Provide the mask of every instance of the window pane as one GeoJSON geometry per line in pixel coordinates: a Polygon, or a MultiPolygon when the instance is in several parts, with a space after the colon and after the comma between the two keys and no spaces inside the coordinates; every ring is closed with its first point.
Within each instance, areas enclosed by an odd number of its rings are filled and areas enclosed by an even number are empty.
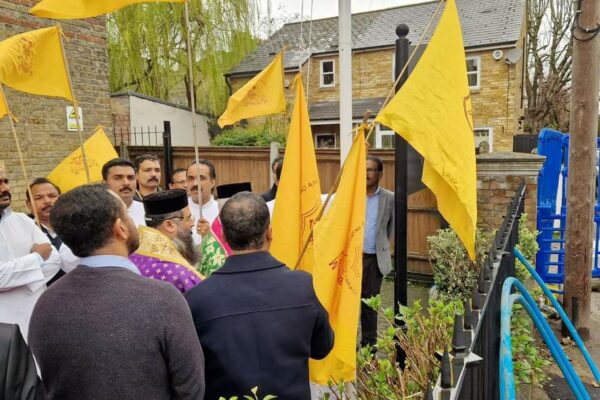
{"type": "Polygon", "coordinates": [[[470,87],[474,87],[478,86],[477,78],[477,74],[475,73],[471,74],[470,72],[468,75],[467,73],[468,80],[468,84],[470,87]]]}
{"type": "Polygon", "coordinates": [[[333,70],[333,61],[327,61],[322,63],[322,72],[324,73],[331,72],[332,74],[333,70]]]}
{"type": "Polygon", "coordinates": [[[385,135],[381,137],[382,141],[382,148],[394,148],[395,138],[395,136],[393,135],[385,135]]]}
{"type": "Polygon", "coordinates": [[[467,71],[470,72],[477,71],[478,67],[477,59],[470,59],[466,60],[467,67],[467,71]]]}
{"type": "Polygon", "coordinates": [[[330,85],[334,84],[334,77],[333,73],[329,73],[327,74],[323,74],[323,84],[326,85],[330,85]]]}

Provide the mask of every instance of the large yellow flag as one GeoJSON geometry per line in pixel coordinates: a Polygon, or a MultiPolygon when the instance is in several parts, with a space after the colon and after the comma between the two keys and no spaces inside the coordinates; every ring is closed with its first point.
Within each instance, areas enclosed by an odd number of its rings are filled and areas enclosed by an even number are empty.
{"type": "Polygon", "coordinates": [[[286,102],[283,83],[283,52],[280,52],[268,66],[237,91],[229,98],[227,108],[218,120],[218,123],[221,128],[227,125],[231,125],[242,119],[286,112],[286,102]]]}
{"type": "Polygon", "coordinates": [[[354,380],[356,368],[356,343],[361,294],[362,268],[362,257],[366,204],[366,154],[364,124],[360,129],[344,164],[341,179],[331,208],[321,221],[317,223],[314,229],[314,250],[315,266],[313,274],[313,282],[318,298],[329,313],[329,320],[335,333],[335,344],[329,355],[322,361],[310,360],[310,380],[320,384],[327,384],[330,379],[337,382],[354,380]]]}
{"type": "Polygon", "coordinates": [[[422,181],[429,187],[436,196],[439,211],[455,231],[464,244],[472,260],[475,256],[475,236],[477,217],[476,166],[470,94],[468,84],[464,48],[459,20],[454,0],[448,0],[437,28],[420,60],[406,82],[395,96],[377,116],[376,121],[390,128],[407,140],[424,158],[422,181]]]}
{"type": "MultiPolygon", "coordinates": [[[[101,127],[98,127],[96,131],[84,144],[85,151],[89,168],[91,182],[102,181],[102,176],[101,171],[104,164],[118,156],[112,144],[101,127]]],[[[66,192],[74,188],[88,183],[86,176],[82,154],[81,147],[79,147],[66,158],[48,175],[48,179],[54,183],[60,188],[62,192],[66,192]]]]}
{"type": "Polygon", "coordinates": [[[4,97],[2,89],[0,87],[0,120],[9,113],[8,110],[7,103],[5,97],[4,97]]]}
{"type": "MultiPolygon", "coordinates": [[[[302,75],[298,74],[294,81],[296,93],[296,98],[291,120],[285,153],[281,177],[277,192],[272,220],[273,238],[270,250],[274,257],[293,269],[297,262],[304,245],[310,234],[311,229],[321,207],[321,194],[320,183],[307,105],[303,88],[302,75]]],[[[314,262],[311,244],[309,245],[298,268],[311,273],[314,262]]]]}
{"type": "Polygon", "coordinates": [[[134,4],[152,2],[169,2],[182,3],[186,0],[42,0],[29,11],[38,17],[56,19],[78,19],[89,18],[112,12],[129,5],[134,4]]]}
{"type": "Polygon", "coordinates": [[[17,90],[37,95],[60,97],[73,101],[73,97],[69,82],[67,66],[64,61],[61,39],[61,31],[59,27],[52,27],[27,32],[10,37],[0,43],[0,82],[17,90]]]}

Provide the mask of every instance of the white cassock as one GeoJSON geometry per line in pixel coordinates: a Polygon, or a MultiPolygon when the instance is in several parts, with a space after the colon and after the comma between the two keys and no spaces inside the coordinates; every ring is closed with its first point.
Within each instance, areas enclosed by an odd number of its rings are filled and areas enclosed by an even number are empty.
{"type": "MultiPolygon", "coordinates": [[[[206,219],[211,226],[213,222],[218,216],[219,214],[219,205],[212,194],[209,201],[202,206],[202,218],[206,219]]],[[[193,201],[191,197],[188,197],[188,203],[192,216],[194,217],[195,223],[193,230],[193,239],[196,246],[200,245],[202,240],[200,235],[197,234],[197,229],[196,229],[200,216],[200,212],[198,204],[193,201]]]]}
{"type": "MultiPolygon", "coordinates": [[[[275,199],[266,203],[269,211],[270,217],[272,220],[273,216],[274,209],[275,203],[275,199]]],[[[335,192],[331,197],[329,201],[325,210],[324,215],[329,211],[335,197],[335,192]]],[[[327,198],[328,194],[322,194],[321,197],[321,203],[323,204],[327,198]]]]}
{"type": "Polygon", "coordinates": [[[137,227],[142,226],[146,226],[145,219],[145,212],[144,208],[143,203],[135,200],[134,199],[128,208],[128,214],[132,219],[137,227]]]}
{"type": "Polygon", "coordinates": [[[25,214],[14,212],[7,208],[0,216],[0,322],[18,324],[25,340],[27,339],[29,320],[34,306],[37,300],[46,288],[46,283],[57,273],[61,266],[61,262],[58,252],[52,246],[52,253],[45,262],[38,253],[31,253],[31,249],[34,244],[51,243],[46,235],[36,226],[34,221],[25,214]]]}

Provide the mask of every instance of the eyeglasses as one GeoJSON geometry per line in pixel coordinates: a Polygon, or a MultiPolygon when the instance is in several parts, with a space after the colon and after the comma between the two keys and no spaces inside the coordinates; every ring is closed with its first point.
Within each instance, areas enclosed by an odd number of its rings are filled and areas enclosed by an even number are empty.
{"type": "Polygon", "coordinates": [[[3,184],[8,185],[9,183],[9,179],[7,178],[3,178],[5,179],[0,179],[0,184],[3,184]]]}
{"type": "Polygon", "coordinates": [[[190,215],[186,217],[178,217],[168,218],[175,220],[175,219],[184,221],[185,222],[190,222],[195,218],[191,215],[190,215]]]}

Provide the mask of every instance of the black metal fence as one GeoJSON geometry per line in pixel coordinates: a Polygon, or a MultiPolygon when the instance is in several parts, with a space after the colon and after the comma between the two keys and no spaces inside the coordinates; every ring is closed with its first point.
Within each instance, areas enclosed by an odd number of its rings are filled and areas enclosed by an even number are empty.
{"type": "Polygon", "coordinates": [[[523,181],[509,206],[501,227],[497,232],[489,252],[488,262],[480,273],[478,284],[474,290],[471,302],[465,303],[464,315],[456,315],[451,352],[445,351],[442,360],[440,377],[433,391],[428,395],[427,399],[494,400],[499,399],[499,360],[500,338],[500,315],[502,286],[506,278],[515,275],[515,259],[511,249],[517,244],[519,220],[524,209],[525,183],[523,181]]]}
{"type": "Polygon", "coordinates": [[[163,163],[162,167],[164,172],[163,182],[166,182],[165,178],[169,177],[172,169],[172,162],[173,158],[171,140],[171,126],[170,121],[163,121],[162,131],[158,126],[150,127],[151,126],[143,127],[115,126],[113,130],[114,142],[121,157],[129,159],[133,159],[137,155],[144,153],[149,153],[157,155],[162,159],[163,163]],[[135,154],[130,154],[129,148],[135,149],[135,154]]]}

